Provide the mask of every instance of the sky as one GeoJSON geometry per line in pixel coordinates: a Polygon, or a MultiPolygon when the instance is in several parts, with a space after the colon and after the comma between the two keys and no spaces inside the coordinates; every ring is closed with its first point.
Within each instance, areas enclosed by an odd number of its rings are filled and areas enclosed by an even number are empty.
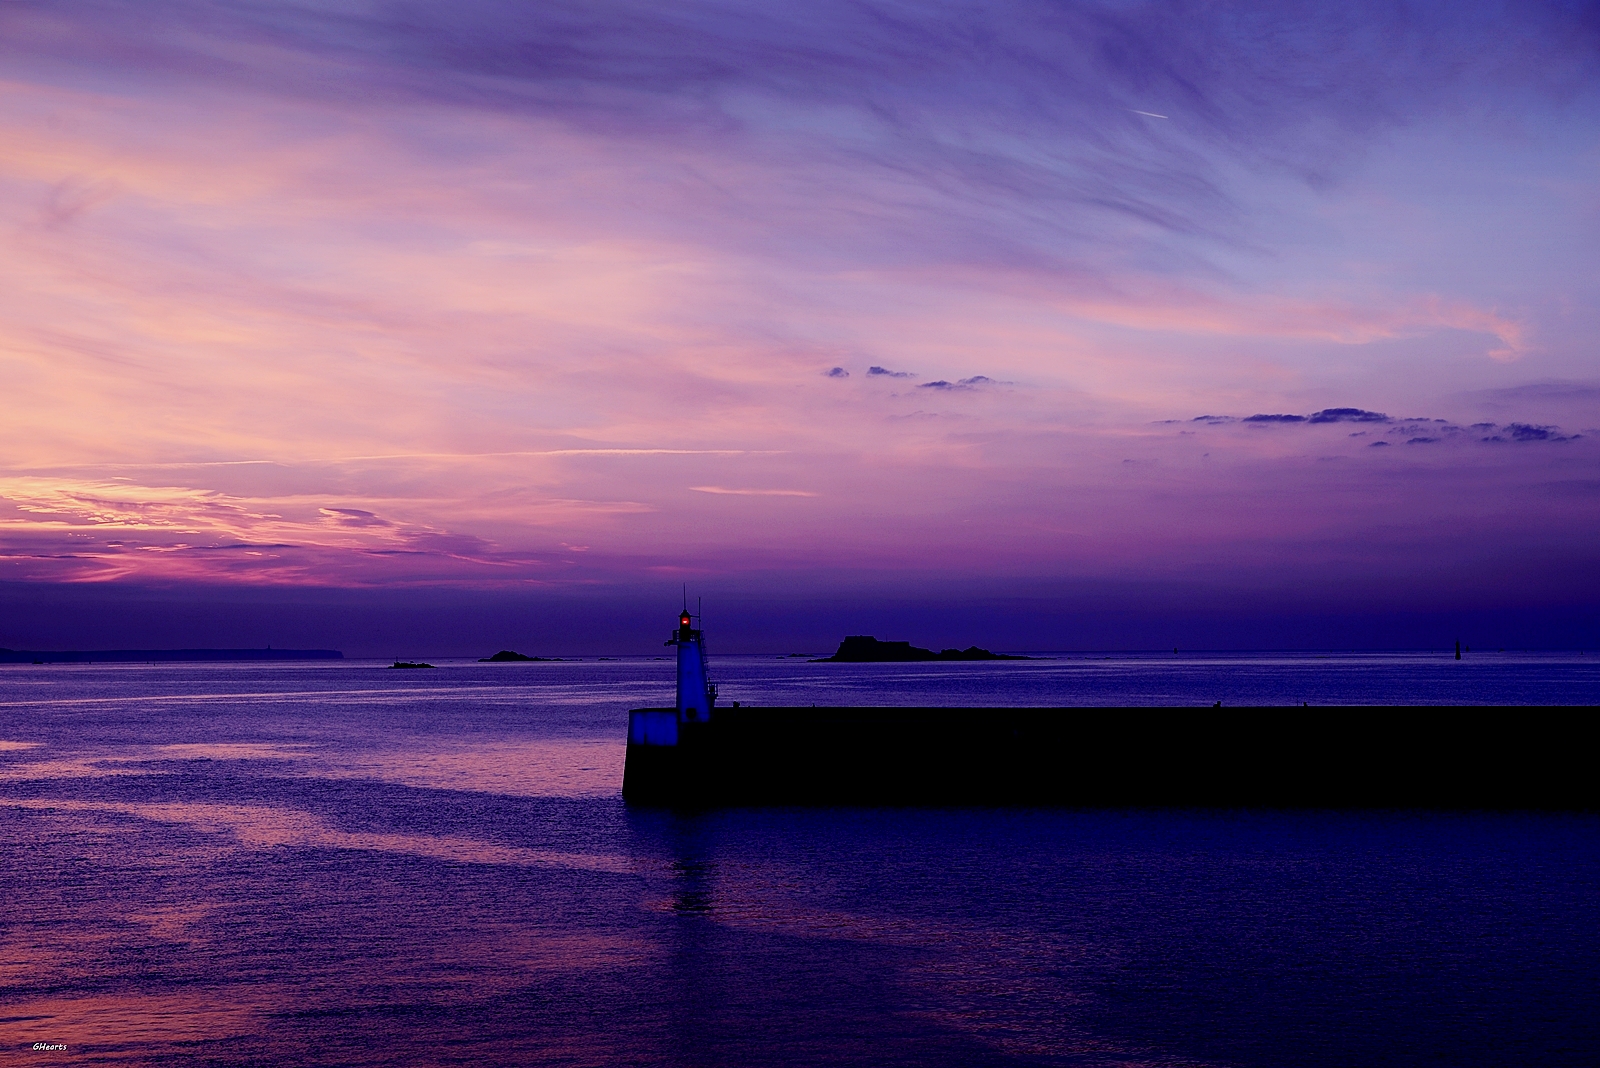
{"type": "Polygon", "coordinates": [[[390,2],[7,0],[0,21],[0,646],[24,649],[312,644],[353,654],[650,651],[665,637],[684,592],[703,598],[712,651],[828,647],[845,633],[1008,649],[1442,647],[1454,641],[1569,648],[1600,645],[1600,20],[1593,3],[1072,3],[390,2]]]}

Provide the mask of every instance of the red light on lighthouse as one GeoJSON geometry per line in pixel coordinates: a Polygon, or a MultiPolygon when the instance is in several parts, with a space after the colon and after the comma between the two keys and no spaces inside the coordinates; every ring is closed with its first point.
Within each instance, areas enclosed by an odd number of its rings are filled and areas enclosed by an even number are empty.
{"type": "Polygon", "coordinates": [[[691,615],[685,610],[680,617],[680,626],[686,628],[690,626],[691,622],[691,615]]]}

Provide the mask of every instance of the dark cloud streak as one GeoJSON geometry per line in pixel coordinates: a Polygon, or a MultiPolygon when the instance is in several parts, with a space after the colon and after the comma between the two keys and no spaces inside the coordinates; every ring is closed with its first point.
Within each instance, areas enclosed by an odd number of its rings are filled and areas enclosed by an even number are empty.
{"type": "Polygon", "coordinates": [[[1386,423],[1391,421],[1386,414],[1348,407],[1324,409],[1310,415],[1306,421],[1312,424],[1339,422],[1386,423]]]}
{"type": "MultiPolygon", "coordinates": [[[[1406,444],[1431,444],[1450,438],[1461,439],[1474,433],[1482,435],[1476,439],[1484,443],[1567,442],[1577,440],[1582,434],[1565,434],[1559,426],[1512,422],[1503,426],[1492,422],[1478,422],[1465,427],[1440,418],[1418,417],[1396,420],[1385,414],[1351,407],[1322,409],[1307,416],[1292,414],[1258,414],[1242,418],[1228,416],[1206,415],[1194,417],[1188,422],[1214,426],[1238,423],[1260,427],[1289,426],[1293,427],[1345,423],[1389,425],[1388,434],[1406,438],[1406,444]]],[[[1349,434],[1349,437],[1363,436],[1366,431],[1349,434]]],[[[1370,445],[1387,445],[1389,442],[1375,441],[1370,445]]],[[[928,383],[930,387],[949,383],[928,383]]],[[[1178,420],[1163,420],[1164,425],[1178,420]]]]}

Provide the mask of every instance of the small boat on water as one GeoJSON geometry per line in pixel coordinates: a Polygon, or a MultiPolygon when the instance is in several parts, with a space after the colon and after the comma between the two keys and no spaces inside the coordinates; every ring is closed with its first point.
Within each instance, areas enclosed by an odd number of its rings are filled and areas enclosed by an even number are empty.
{"type": "Polygon", "coordinates": [[[1600,810],[1600,778],[1594,775],[1593,709],[1568,707],[1411,706],[1259,707],[783,707],[717,706],[717,689],[709,682],[703,634],[686,609],[667,644],[677,647],[676,707],[630,710],[623,792],[628,804],[691,808],[762,805],[1039,805],[1081,807],[1379,808],[1600,810]]]}

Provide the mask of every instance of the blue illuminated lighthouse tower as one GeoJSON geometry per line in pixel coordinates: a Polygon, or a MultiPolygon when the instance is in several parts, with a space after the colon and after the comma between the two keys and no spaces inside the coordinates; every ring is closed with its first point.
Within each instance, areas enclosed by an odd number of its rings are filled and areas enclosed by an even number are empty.
{"type": "Polygon", "coordinates": [[[693,628],[691,615],[685,607],[679,618],[679,627],[665,644],[677,646],[677,694],[676,705],[679,721],[685,723],[709,721],[716,694],[715,687],[708,682],[702,630],[693,628]]]}
{"type": "Polygon", "coordinates": [[[678,756],[680,744],[687,745],[694,735],[711,731],[711,715],[716,696],[716,687],[708,682],[703,632],[693,626],[695,620],[686,607],[678,619],[678,626],[666,644],[677,647],[677,695],[675,708],[634,709],[629,712],[628,753],[624,785],[625,796],[641,781],[653,781],[652,776],[666,775],[670,778],[685,773],[678,756]]]}

